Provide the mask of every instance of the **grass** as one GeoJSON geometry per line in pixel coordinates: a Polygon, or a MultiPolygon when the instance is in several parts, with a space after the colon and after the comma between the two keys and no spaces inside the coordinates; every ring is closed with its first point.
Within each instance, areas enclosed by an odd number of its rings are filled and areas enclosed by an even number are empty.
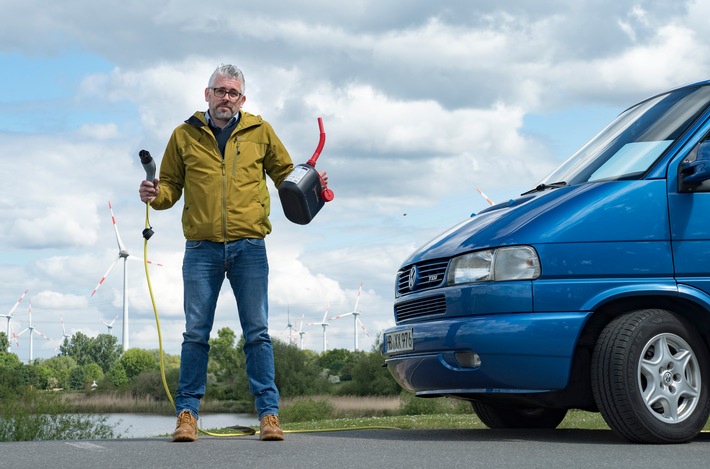
{"type": "MultiPolygon", "coordinates": [[[[291,422],[282,418],[282,425],[285,430],[299,431],[300,430],[307,431],[329,429],[339,430],[348,429],[354,429],[366,427],[371,428],[425,429],[483,429],[487,428],[474,413],[462,414],[444,414],[402,415],[367,417],[347,417],[299,422],[291,422]]],[[[571,410],[558,428],[563,429],[589,429],[593,430],[604,429],[609,429],[600,414],[576,410],[571,410]]]]}
{"type": "MultiPolygon", "coordinates": [[[[337,430],[369,428],[426,429],[485,429],[486,427],[474,413],[470,404],[465,401],[444,398],[428,399],[417,398],[405,394],[401,396],[385,397],[320,396],[284,399],[280,410],[281,423],[286,431],[302,431],[337,430]]],[[[600,414],[571,409],[558,428],[573,429],[609,429],[600,414]]]]}
{"type": "MultiPolygon", "coordinates": [[[[485,425],[476,416],[468,402],[444,398],[427,399],[419,398],[404,393],[400,396],[367,397],[345,396],[315,396],[282,399],[280,413],[282,425],[286,431],[313,431],[327,429],[337,430],[363,428],[436,429],[485,429],[485,425]]],[[[166,399],[158,401],[148,398],[137,398],[123,395],[101,394],[92,395],[75,394],[63,396],[70,412],[95,413],[140,413],[169,414],[173,412],[172,406],[166,399]]],[[[571,409],[558,428],[565,429],[608,430],[608,426],[599,413],[571,409]]],[[[252,404],[247,402],[231,402],[205,401],[200,410],[205,413],[254,413],[252,404]]],[[[211,429],[217,432],[229,432],[229,429],[211,429]]],[[[704,426],[706,431],[710,431],[710,422],[704,426]]]]}

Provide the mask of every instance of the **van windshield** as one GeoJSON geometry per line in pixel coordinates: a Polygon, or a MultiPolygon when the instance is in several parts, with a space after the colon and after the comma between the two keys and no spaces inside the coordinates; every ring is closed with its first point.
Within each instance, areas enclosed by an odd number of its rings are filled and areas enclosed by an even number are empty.
{"type": "Polygon", "coordinates": [[[539,187],[547,187],[603,180],[640,179],[662,155],[688,128],[710,104],[710,86],[697,86],[679,89],[644,101],[625,111],[595,137],[574,154],[557,169],[542,181],[539,187]]]}

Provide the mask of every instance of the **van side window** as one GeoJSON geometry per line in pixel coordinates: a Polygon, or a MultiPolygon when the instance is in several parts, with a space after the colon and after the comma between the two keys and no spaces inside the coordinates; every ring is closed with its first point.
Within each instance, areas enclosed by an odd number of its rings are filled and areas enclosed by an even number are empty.
{"type": "Polygon", "coordinates": [[[680,168],[678,182],[679,192],[688,192],[701,193],[710,192],[710,180],[706,180],[696,184],[683,184],[682,171],[685,165],[696,161],[698,156],[698,151],[701,145],[705,145],[706,146],[710,144],[710,134],[708,134],[692,149],[684,160],[680,168]]]}

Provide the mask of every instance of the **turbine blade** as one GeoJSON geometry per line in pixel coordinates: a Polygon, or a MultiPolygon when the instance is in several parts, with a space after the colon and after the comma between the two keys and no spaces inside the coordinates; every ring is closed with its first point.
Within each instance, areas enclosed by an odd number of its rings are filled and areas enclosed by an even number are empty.
{"type": "Polygon", "coordinates": [[[329,318],[331,320],[333,320],[341,318],[352,315],[353,313],[354,312],[349,312],[347,313],[346,313],[329,318]]]}
{"type": "MultiPolygon", "coordinates": [[[[145,260],[141,257],[130,254],[126,257],[130,260],[135,261],[140,261],[141,263],[145,260]]],[[[155,263],[149,260],[146,263],[162,267],[163,265],[159,263],[155,263]]]]}
{"type": "Polygon", "coordinates": [[[360,320],[358,316],[358,322],[361,328],[365,334],[369,337],[370,337],[369,334],[361,320],[360,320]]]}
{"type": "Polygon", "coordinates": [[[115,232],[116,237],[118,246],[119,247],[119,251],[125,251],[125,247],[121,238],[118,230],[116,221],[110,200],[108,203],[110,209],[113,227],[115,232]]]}
{"type": "Polygon", "coordinates": [[[477,187],[476,189],[479,193],[491,206],[496,204],[489,198],[477,187]]]}
{"type": "Polygon", "coordinates": [[[11,324],[10,326],[12,334],[12,338],[10,340],[14,339],[16,346],[19,347],[18,335],[15,331],[13,326],[11,324]]]}
{"type": "Polygon", "coordinates": [[[18,300],[8,313],[6,317],[12,317],[12,315],[15,310],[19,305],[22,300],[25,296],[27,294],[28,290],[24,290],[26,291],[20,296],[18,300]]]}
{"type": "Polygon", "coordinates": [[[121,258],[119,255],[113,262],[109,268],[103,276],[93,291],[90,296],[93,297],[93,296],[106,279],[109,274],[114,267],[121,258]]]}
{"type": "Polygon", "coordinates": [[[362,286],[362,281],[358,290],[355,306],[353,309],[354,312],[357,312],[361,294],[362,286]]]}

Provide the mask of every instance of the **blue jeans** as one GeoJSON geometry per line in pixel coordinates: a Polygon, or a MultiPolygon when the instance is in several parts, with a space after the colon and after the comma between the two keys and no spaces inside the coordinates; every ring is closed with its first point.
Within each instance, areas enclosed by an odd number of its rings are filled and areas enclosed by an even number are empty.
{"type": "Polygon", "coordinates": [[[264,239],[242,239],[226,243],[217,243],[206,241],[187,241],[183,263],[184,305],[186,320],[186,331],[183,336],[178,387],[175,401],[177,414],[187,409],[197,418],[201,399],[205,394],[209,346],[208,340],[213,326],[217,299],[225,277],[229,280],[236,299],[239,318],[245,341],[246,368],[250,391],[254,397],[259,419],[268,414],[278,414],[279,393],[274,381],[275,375],[272,343],[268,331],[268,263],[264,239]]]}

